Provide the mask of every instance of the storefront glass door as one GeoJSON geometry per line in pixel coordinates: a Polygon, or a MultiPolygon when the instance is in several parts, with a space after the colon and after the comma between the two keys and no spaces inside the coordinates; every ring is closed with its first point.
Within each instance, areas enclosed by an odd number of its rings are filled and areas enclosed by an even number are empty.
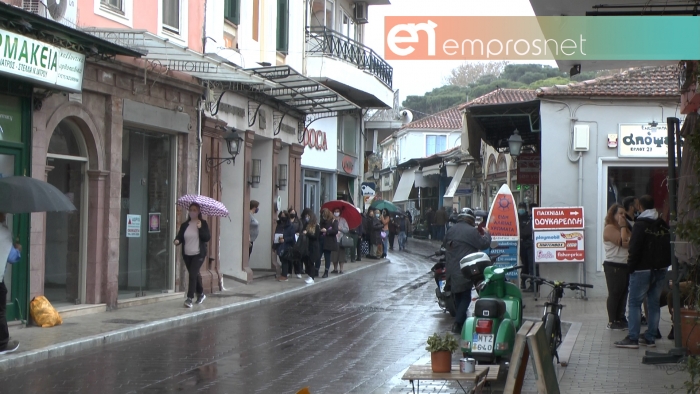
{"type": "Polygon", "coordinates": [[[172,191],[173,175],[172,160],[174,148],[174,137],[166,134],[124,129],[122,160],[123,167],[121,227],[119,277],[119,295],[121,299],[161,293],[172,289],[174,285],[171,280],[174,267],[174,259],[171,255],[171,245],[173,237],[171,225],[171,210],[175,203],[172,191]]]}

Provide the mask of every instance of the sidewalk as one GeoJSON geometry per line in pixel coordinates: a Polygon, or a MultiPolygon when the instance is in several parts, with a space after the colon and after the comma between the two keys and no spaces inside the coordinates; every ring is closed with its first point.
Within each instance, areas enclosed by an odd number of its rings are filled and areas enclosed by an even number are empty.
{"type": "Polygon", "coordinates": [[[290,277],[289,282],[278,282],[271,276],[255,280],[252,284],[248,285],[226,279],[224,285],[226,291],[210,294],[202,305],[196,305],[191,309],[183,307],[184,297],[111,311],[64,318],[62,325],[50,328],[19,325],[10,326],[10,338],[20,341],[20,347],[18,351],[9,355],[0,357],[0,371],[5,370],[107,344],[122,341],[156,332],[174,328],[233,312],[268,304],[290,295],[311,291],[323,286],[353,277],[353,273],[388,263],[388,259],[381,260],[364,260],[354,263],[346,263],[343,275],[332,274],[326,279],[317,279],[315,284],[307,285],[302,278],[290,277]]]}

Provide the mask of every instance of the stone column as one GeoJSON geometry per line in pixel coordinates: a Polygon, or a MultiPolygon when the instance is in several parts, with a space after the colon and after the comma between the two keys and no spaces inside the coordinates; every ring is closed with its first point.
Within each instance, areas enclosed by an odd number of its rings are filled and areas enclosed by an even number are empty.
{"type": "Polygon", "coordinates": [[[110,194],[105,188],[109,172],[105,171],[92,170],[87,171],[88,179],[88,204],[87,215],[88,219],[87,250],[86,279],[86,304],[96,304],[101,303],[102,297],[103,273],[106,267],[106,254],[105,245],[109,228],[109,223],[105,220],[109,212],[106,208],[106,196],[110,194]]]}
{"type": "MultiPolygon", "coordinates": [[[[276,187],[274,187],[277,183],[279,158],[279,154],[281,149],[281,139],[276,137],[273,141],[272,160],[272,174],[271,181],[273,186],[272,188],[273,192],[271,195],[270,206],[275,206],[277,199],[276,187]]],[[[274,251],[270,251],[271,261],[270,268],[276,270],[278,275],[282,274],[280,268],[277,264],[277,255],[274,251]]],[[[272,211],[271,223],[273,230],[273,236],[276,225],[278,212],[272,211]]],[[[279,210],[285,210],[287,207],[278,207],[279,210]]]]}
{"type": "Polygon", "coordinates": [[[305,207],[303,205],[302,192],[303,188],[302,181],[301,157],[304,152],[304,146],[297,144],[291,144],[289,151],[288,176],[288,189],[290,206],[297,207],[300,209],[299,214],[305,207]]]}
{"type": "MultiPolygon", "coordinates": [[[[249,254],[247,246],[250,235],[250,230],[248,224],[250,220],[250,186],[247,184],[249,176],[252,170],[252,150],[255,137],[255,131],[247,130],[244,135],[243,156],[244,160],[244,164],[243,195],[243,206],[239,208],[238,212],[243,212],[243,227],[241,233],[241,241],[243,246],[241,249],[241,270],[247,274],[246,284],[253,282],[253,272],[249,265],[249,254]]],[[[234,208],[233,212],[237,211],[234,208]]]]}
{"type": "Polygon", "coordinates": [[[104,225],[103,244],[101,287],[101,303],[106,303],[109,310],[117,308],[121,220],[121,202],[122,172],[123,100],[113,96],[106,97],[105,126],[105,169],[107,174],[104,180],[104,194],[104,220],[108,220],[104,225]]]}

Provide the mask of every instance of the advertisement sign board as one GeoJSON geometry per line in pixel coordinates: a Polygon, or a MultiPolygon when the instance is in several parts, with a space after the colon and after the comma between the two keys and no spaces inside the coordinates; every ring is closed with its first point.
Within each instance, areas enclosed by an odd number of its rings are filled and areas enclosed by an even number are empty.
{"type": "MultiPolygon", "coordinates": [[[[489,211],[488,220],[486,227],[492,236],[492,240],[497,242],[499,246],[490,250],[490,256],[500,255],[497,260],[498,265],[502,267],[509,267],[517,264],[519,252],[519,222],[517,214],[517,207],[510,189],[505,183],[499,190],[489,211]]],[[[517,271],[507,273],[507,279],[517,279],[518,275],[517,271]]]]}
{"type": "Polygon", "coordinates": [[[540,175],[541,159],[539,153],[529,153],[525,154],[518,155],[517,168],[517,179],[519,184],[524,185],[538,185],[540,182],[540,175]]]}
{"type": "Polygon", "coordinates": [[[533,210],[533,231],[549,230],[572,229],[584,229],[584,214],[583,207],[535,207],[533,210]]]}
{"type": "Polygon", "coordinates": [[[541,231],[535,233],[535,261],[538,263],[578,262],[582,263],[585,259],[584,240],[584,230],[561,230],[559,231],[541,231]]]}
{"type": "Polygon", "coordinates": [[[126,238],[139,238],[141,234],[141,215],[137,215],[127,214],[126,233],[126,238]]]}
{"type": "Polygon", "coordinates": [[[668,157],[667,124],[660,123],[655,126],[644,123],[642,124],[619,124],[618,155],[620,157],[664,158],[668,157]]]}

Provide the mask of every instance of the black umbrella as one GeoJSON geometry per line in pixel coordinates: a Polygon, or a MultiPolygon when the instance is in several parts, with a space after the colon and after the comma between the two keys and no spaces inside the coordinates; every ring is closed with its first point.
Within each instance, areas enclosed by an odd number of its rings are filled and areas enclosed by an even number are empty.
{"type": "Polygon", "coordinates": [[[9,177],[0,178],[0,212],[15,214],[37,212],[51,212],[74,211],[77,209],[70,200],[58,189],[54,186],[44,181],[24,176],[13,176],[9,177]]]}

